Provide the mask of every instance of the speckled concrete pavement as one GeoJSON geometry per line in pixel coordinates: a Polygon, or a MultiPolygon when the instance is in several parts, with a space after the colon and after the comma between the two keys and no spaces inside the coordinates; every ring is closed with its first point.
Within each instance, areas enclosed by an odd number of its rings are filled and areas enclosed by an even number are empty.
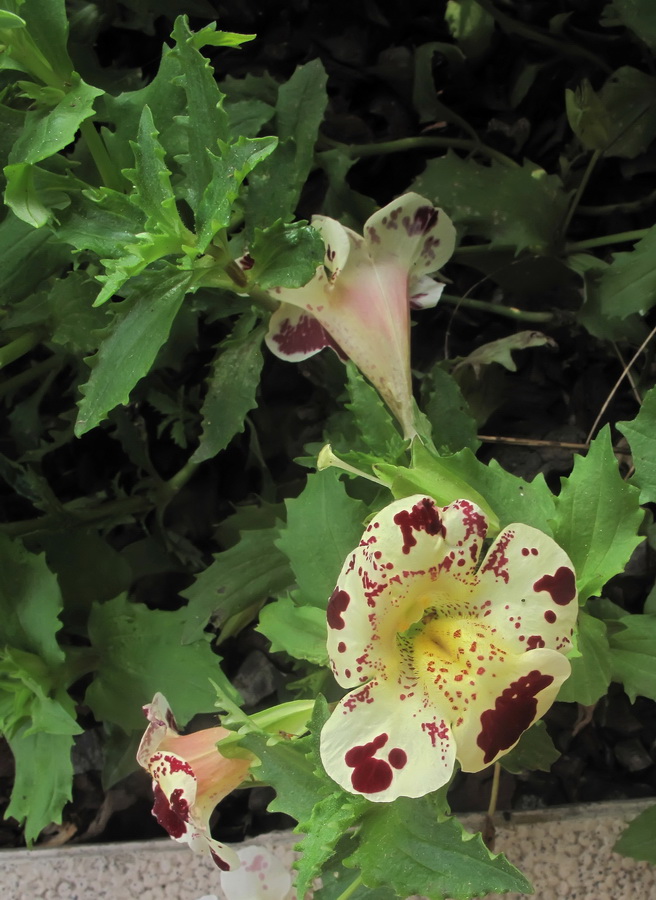
{"type": "MultiPolygon", "coordinates": [[[[535,884],[535,900],[652,900],[656,897],[656,867],[613,854],[612,847],[624,825],[650,804],[641,800],[514,815],[511,823],[499,822],[497,829],[496,850],[504,852],[535,884]]],[[[223,899],[217,870],[212,863],[193,855],[185,848],[167,840],[140,843],[67,847],[55,850],[19,851],[0,851],[0,896],[5,900],[197,900],[207,894],[223,899]]],[[[267,846],[291,866],[295,837],[286,832],[259,837],[249,842],[267,846]]],[[[480,817],[465,816],[462,822],[473,831],[480,826],[480,817]]],[[[508,900],[517,900],[524,895],[502,895],[508,900]]]]}

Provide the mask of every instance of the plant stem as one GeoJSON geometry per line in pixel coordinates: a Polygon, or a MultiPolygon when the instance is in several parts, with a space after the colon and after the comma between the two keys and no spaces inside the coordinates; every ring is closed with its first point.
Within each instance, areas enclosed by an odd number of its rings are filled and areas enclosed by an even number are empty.
{"type": "Polygon", "coordinates": [[[123,192],[126,184],[121,174],[114,165],[109,155],[103,140],[91,119],[87,119],[80,124],[80,131],[105,186],[118,192],[123,192]]]}
{"type": "Polygon", "coordinates": [[[0,399],[8,395],[34,380],[39,379],[53,368],[60,364],[61,359],[56,356],[52,356],[32,366],[32,367],[0,383],[0,399]]]}
{"type": "Polygon", "coordinates": [[[145,496],[140,496],[105,502],[94,507],[84,508],[77,507],[79,501],[75,500],[62,505],[63,513],[49,514],[35,518],[0,524],[0,533],[10,537],[17,537],[39,532],[55,531],[64,528],[77,527],[117,517],[136,514],[149,511],[153,506],[152,500],[145,496]]]}
{"type": "Polygon", "coordinates": [[[199,463],[190,458],[176,474],[166,481],[163,486],[163,491],[165,498],[169,499],[179,492],[195,473],[199,465],[199,463]]]}
{"type": "Polygon", "coordinates": [[[362,883],[362,878],[360,874],[346,889],[336,900],[348,900],[362,883]]]}
{"type": "Polygon", "coordinates": [[[514,307],[507,307],[469,298],[446,294],[442,294],[441,300],[457,307],[461,306],[467,308],[479,310],[515,320],[536,323],[545,323],[552,322],[555,318],[553,313],[545,311],[541,312],[531,312],[518,309],[514,307]]]}
{"type": "Polygon", "coordinates": [[[591,239],[576,242],[572,242],[565,245],[565,254],[570,255],[585,250],[606,246],[616,243],[630,242],[639,240],[646,236],[652,229],[646,228],[609,235],[591,239]]]}
{"type": "Polygon", "coordinates": [[[359,144],[344,144],[336,141],[324,139],[334,148],[339,149],[352,158],[361,158],[407,151],[413,149],[448,148],[465,150],[469,152],[481,153],[499,162],[507,167],[519,167],[516,162],[504,154],[474,140],[442,137],[429,137],[417,136],[388,141],[359,144]]]}
{"type": "Polygon", "coordinates": [[[585,171],[574,196],[571,202],[564,222],[562,228],[562,235],[565,235],[584,191],[595,167],[602,154],[601,150],[595,150],[589,160],[585,171]]]}
{"type": "Polygon", "coordinates": [[[0,369],[23,356],[40,343],[41,337],[37,332],[28,332],[0,348],[0,369]]]}
{"type": "Polygon", "coordinates": [[[656,202],[656,190],[646,196],[637,200],[597,206],[587,205],[579,205],[577,208],[577,215],[584,216],[600,216],[612,214],[616,212],[625,213],[632,213],[640,211],[648,207],[656,202]]]}

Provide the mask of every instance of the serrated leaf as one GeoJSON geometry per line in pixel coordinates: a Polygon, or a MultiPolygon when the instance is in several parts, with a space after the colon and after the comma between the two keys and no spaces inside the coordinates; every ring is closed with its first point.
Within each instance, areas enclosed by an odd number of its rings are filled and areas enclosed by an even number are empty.
{"type": "Polygon", "coordinates": [[[199,445],[192,457],[193,462],[201,462],[211,458],[226,447],[235,435],[243,430],[246,414],[257,405],[256,395],[263,363],[261,348],[263,329],[258,328],[242,336],[231,336],[223,342],[213,362],[206,393],[201,411],[202,421],[202,432],[199,445]]]}
{"type": "Polygon", "coordinates": [[[631,251],[614,254],[613,262],[596,276],[588,279],[586,305],[595,315],[608,319],[624,320],[630,315],[637,313],[644,316],[656,302],[656,226],[653,226],[641,240],[637,242],[631,251]]]}
{"type": "Polygon", "coordinates": [[[410,189],[433,201],[445,210],[458,228],[459,235],[467,234],[490,239],[490,247],[509,246],[519,250],[528,249],[535,253],[546,253],[556,238],[567,207],[568,197],[558,176],[548,174],[533,164],[526,161],[522,167],[507,167],[495,162],[488,166],[482,165],[469,158],[464,161],[450,151],[445,156],[429,161],[423,173],[415,179],[410,189]]]}
{"type": "Polygon", "coordinates": [[[553,763],[560,757],[560,753],[554,745],[543,721],[539,720],[526,731],[522,735],[517,745],[500,759],[502,767],[513,774],[517,774],[522,771],[549,771],[553,763]]]}
{"type": "Polygon", "coordinates": [[[130,603],[124,594],[112,600],[91,609],[88,628],[91,644],[97,656],[95,678],[87,690],[85,700],[98,720],[116,723],[125,731],[139,730],[145,725],[141,706],[150,702],[157,691],[163,693],[176,711],[176,717],[182,726],[201,710],[211,711],[217,696],[211,682],[217,682],[236,703],[239,698],[220,668],[221,658],[212,652],[209,641],[201,639],[187,645],[180,643],[186,615],[185,609],[171,611],[151,610],[142,604],[130,603]]]}
{"type": "Polygon", "coordinates": [[[513,372],[517,371],[517,366],[512,356],[512,351],[526,349],[532,347],[548,345],[552,347],[556,346],[555,341],[541,332],[525,330],[482,345],[463,358],[459,358],[454,368],[454,372],[467,365],[473,368],[477,376],[481,375],[481,367],[496,363],[513,372]]]}
{"type": "Polygon", "coordinates": [[[210,617],[214,615],[222,622],[254,606],[263,605],[267,598],[287,588],[294,580],[286,557],[275,547],[276,528],[244,531],[238,544],[223,552],[215,555],[213,563],[195,579],[195,583],[180,593],[189,600],[182,630],[182,641],[186,644],[199,638],[210,617]]]}
{"type": "Polygon", "coordinates": [[[253,262],[252,268],[248,270],[249,279],[264,290],[274,287],[296,288],[305,285],[315,274],[317,266],[321,264],[325,251],[323,240],[315,229],[302,223],[285,224],[281,221],[277,221],[265,229],[256,228],[248,253],[253,262]]]}
{"type": "Polygon", "coordinates": [[[256,629],[271,641],[271,652],[285,652],[294,658],[306,660],[314,664],[326,666],[329,664],[326,644],[327,638],[327,625],[325,612],[317,607],[309,606],[298,606],[288,597],[282,597],[274,603],[265,606],[260,613],[259,623],[256,629]]]}
{"type": "Polygon", "coordinates": [[[633,614],[619,619],[621,630],[612,630],[609,639],[613,679],[621,682],[632,703],[639,694],[656,701],[656,615],[645,615],[633,614]]]}
{"type": "Polygon", "coordinates": [[[579,614],[576,640],[580,656],[575,656],[570,659],[572,672],[559,691],[558,700],[569,702],[577,702],[586,706],[594,705],[607,691],[611,678],[611,656],[605,623],[581,610],[579,614]]]}
{"type": "Polygon", "coordinates": [[[395,460],[405,451],[406,442],[396,427],[395,421],[382,401],[378,393],[364,378],[350,360],[347,364],[347,387],[349,398],[346,406],[352,413],[358,431],[366,447],[379,457],[395,460]]]}
{"type": "Polygon", "coordinates": [[[23,131],[12,149],[9,158],[9,164],[34,164],[51,156],[73,142],[81,123],[94,114],[93,101],[104,92],[84,82],[75,73],[71,77],[72,86],[54,107],[37,109],[27,113],[23,131]]]}
{"type": "Polygon", "coordinates": [[[430,796],[417,800],[402,798],[390,804],[373,804],[374,808],[364,820],[358,834],[359,846],[344,863],[360,869],[363,881],[368,887],[391,886],[401,898],[417,894],[430,900],[462,900],[492,892],[520,891],[531,892],[531,886],[524,876],[501,855],[494,855],[485,847],[480,836],[467,833],[455,818],[440,821],[430,796]],[[394,847],[394,853],[381,853],[381,847],[394,847]]]}
{"type": "Polygon", "coordinates": [[[76,734],[82,730],[76,723],[74,705],[70,697],[57,686],[61,678],[60,672],[34,654],[6,646],[0,653],[0,731],[8,738],[15,735],[21,725],[27,724],[27,728],[21,730],[24,735],[40,732],[51,734],[76,734]]]}
{"type": "Polygon", "coordinates": [[[320,59],[315,59],[297,68],[289,80],[280,86],[276,106],[276,120],[280,141],[293,140],[295,145],[297,162],[301,176],[304,181],[310,166],[316,140],[328,101],[326,89],[327,74],[320,59]]]}
{"type": "Polygon", "coordinates": [[[111,333],[103,342],[91,363],[92,368],[89,380],[82,387],[83,396],[78,405],[79,409],[75,430],[75,435],[80,436],[98,425],[115,406],[128,402],[130,393],[140,379],[149,372],[157,353],[168,337],[173,322],[191,282],[191,273],[178,271],[155,273],[136,299],[124,302],[131,304],[126,312],[119,317],[111,333]]]}
{"type": "Polygon", "coordinates": [[[210,181],[203,193],[196,211],[197,241],[198,252],[204,252],[216,233],[229,225],[233,204],[239,194],[242,182],[259,163],[272,153],[277,144],[277,137],[254,138],[239,137],[232,145],[218,141],[221,156],[208,151],[212,172],[210,181]]]}
{"type": "Polygon", "coordinates": [[[609,429],[606,425],[591,444],[587,455],[576,457],[572,474],[562,481],[561,493],[556,499],[556,514],[553,522],[555,539],[571,558],[576,572],[580,603],[584,603],[589,596],[597,595],[608,580],[623,570],[633,551],[643,538],[637,535],[644,515],[639,505],[639,491],[622,480],[611,444],[609,429]]]}
{"type": "Polygon", "coordinates": [[[432,428],[432,438],[442,456],[457,452],[467,447],[474,452],[480,444],[477,438],[476,422],[458,385],[451,375],[438,366],[434,366],[422,384],[423,392],[428,395],[423,407],[432,428]]]}
{"type": "Polygon", "coordinates": [[[359,543],[367,510],[363,503],[349,497],[336,470],[328,469],[308,475],[305,489],[298,498],[286,501],[287,523],[281,529],[276,545],[289,560],[299,589],[297,600],[303,605],[310,605],[325,609],[335,586],[338,575],[348,555],[359,543]]]}
{"type": "Polygon", "coordinates": [[[71,735],[57,735],[42,733],[26,734],[27,726],[8,741],[16,764],[14,782],[10,803],[5,812],[5,817],[13,817],[24,827],[26,840],[29,846],[43,829],[52,822],[60,823],[63,806],[72,799],[73,764],[71,758],[73,739],[71,735]]]}
{"type": "MultiPolygon", "coordinates": [[[[151,264],[167,256],[179,254],[181,250],[180,238],[176,235],[143,233],[136,235],[137,242],[128,244],[124,248],[124,255],[114,259],[110,258],[100,260],[105,266],[106,274],[97,276],[97,280],[103,285],[94,302],[95,307],[105,303],[121,290],[129,280],[142,272],[151,264]]],[[[152,277],[157,277],[154,272],[152,277]]],[[[188,278],[190,273],[185,273],[188,278]]]]}
{"type": "MultiPolygon", "coordinates": [[[[656,864],[656,843],[653,838],[656,833],[656,805],[645,810],[632,820],[613,847],[613,851],[632,858],[656,864]]],[[[655,23],[655,41],[656,39],[656,21],[655,23]]]]}
{"type": "Polygon", "coordinates": [[[640,495],[639,499],[641,504],[656,501],[656,388],[652,388],[645,396],[639,412],[635,419],[629,422],[619,422],[616,427],[627,439],[630,446],[635,472],[632,482],[640,488],[640,495]]]}
{"type": "Polygon", "coordinates": [[[126,246],[134,242],[135,235],[144,230],[144,217],[142,211],[125,195],[109,188],[87,189],[82,193],[72,197],[70,206],[57,227],[57,238],[74,246],[78,250],[90,250],[100,257],[110,258],[121,253],[126,246]]]}

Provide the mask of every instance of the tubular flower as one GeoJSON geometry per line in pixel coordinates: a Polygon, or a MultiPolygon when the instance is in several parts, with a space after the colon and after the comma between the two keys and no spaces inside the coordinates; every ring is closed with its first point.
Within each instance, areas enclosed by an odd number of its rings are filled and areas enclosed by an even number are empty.
{"type": "Polygon", "coordinates": [[[153,814],[174,840],[188,843],[193,852],[209,854],[220,869],[226,871],[239,866],[239,859],[234,851],[211,837],[209,822],[210,815],[218,802],[242,783],[248,772],[251,760],[225,757],[216,749],[216,743],[229,735],[231,731],[219,726],[180,736],[176,723],[166,699],[158,692],[150,704],[144,707],[149,724],[138,749],[137,762],[152,775],[154,796],[153,814]]]}
{"type": "Polygon", "coordinates": [[[272,352],[281,358],[296,361],[305,359],[327,346],[350,358],[375,386],[403,427],[406,436],[414,436],[410,363],[410,308],[434,307],[444,287],[426,276],[441,267],[452,255],[456,233],[448,216],[416,193],[408,193],[371,216],[365,224],[363,237],[330,218],[315,215],[311,224],[320,232],[325,244],[325,263],[317,268],[314,278],[304,287],[295,289],[275,288],[272,293],[282,302],[272,316],[266,342],[272,352]]]}
{"type": "Polygon", "coordinates": [[[570,649],[578,609],[575,576],[571,561],[560,547],[544,533],[523,524],[510,525],[501,532],[479,564],[487,522],[477,505],[461,499],[441,509],[428,496],[416,495],[387,505],[369,524],[360,543],[346,561],[328,605],[328,651],[337,682],[352,689],[337,706],[321,733],[321,757],[328,774],[349,792],[362,794],[375,801],[391,801],[400,796],[417,797],[435,790],[450,780],[456,758],[467,773],[482,770],[515,746],[523,732],[549,709],[571,669],[565,655],[570,649]]]}

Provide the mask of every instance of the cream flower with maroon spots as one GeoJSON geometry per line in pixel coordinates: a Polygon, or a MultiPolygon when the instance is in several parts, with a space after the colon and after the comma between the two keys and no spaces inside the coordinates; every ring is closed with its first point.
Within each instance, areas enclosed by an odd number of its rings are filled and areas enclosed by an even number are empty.
{"type": "Polygon", "coordinates": [[[444,286],[426,276],[436,271],[451,257],[455,243],[455,229],[446,214],[415,193],[408,193],[371,216],[364,225],[363,237],[330,218],[315,215],[311,225],[320,232],[325,244],[325,259],[309,283],[298,289],[273,288],[272,294],[282,302],[272,316],[266,342],[273,353],[291,361],[304,360],[327,346],[350,358],[377,389],[403,427],[406,437],[414,436],[410,363],[410,308],[423,308],[436,305],[444,286]]]}
{"type": "Polygon", "coordinates": [[[480,561],[488,523],[478,506],[461,499],[441,509],[428,496],[416,495],[387,505],[369,524],[359,545],[346,561],[328,606],[328,650],[336,680],[344,687],[353,688],[337,706],[321,733],[321,755],[327,773],[347,791],[362,794],[375,801],[391,801],[400,796],[421,797],[449,781],[457,759],[465,772],[480,771],[515,746],[523,732],[549,709],[570,671],[568,653],[578,610],[574,569],[567,555],[549,536],[524,524],[506,526],[480,561]]]}
{"type": "Polygon", "coordinates": [[[209,819],[217,803],[244,781],[251,764],[251,759],[223,757],[215,745],[232,732],[219,726],[180,736],[169,705],[163,695],[156,694],[151,704],[144,707],[149,723],[137,753],[137,760],[150,774],[153,779],[154,803],[153,814],[174,840],[187,843],[194,852],[209,855],[221,870],[227,871],[239,866],[240,862],[235,851],[211,837],[209,819]]]}

